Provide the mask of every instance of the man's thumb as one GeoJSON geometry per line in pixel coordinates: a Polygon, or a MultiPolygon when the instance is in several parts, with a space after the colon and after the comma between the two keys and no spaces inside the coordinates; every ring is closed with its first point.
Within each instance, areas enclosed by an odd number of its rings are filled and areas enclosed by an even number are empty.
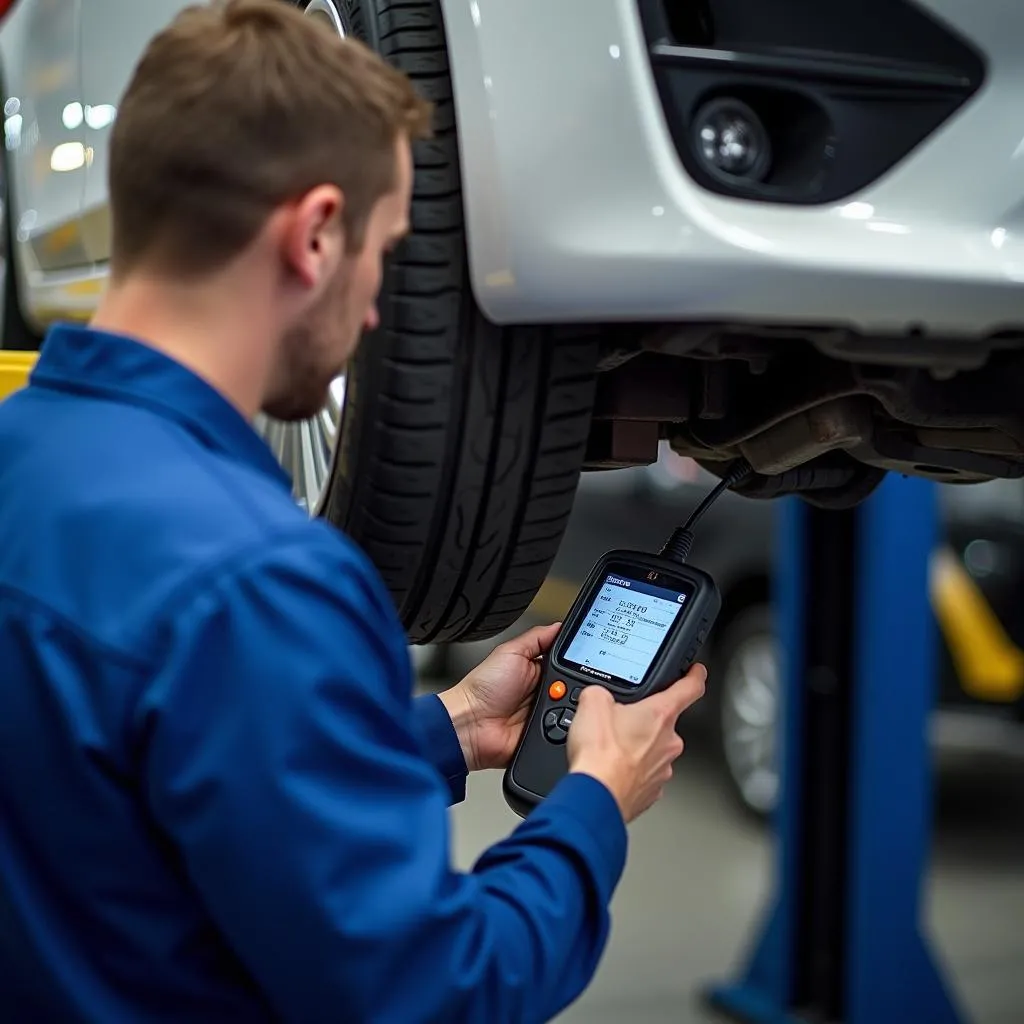
{"type": "Polygon", "coordinates": [[[561,622],[555,622],[547,625],[535,626],[524,633],[505,642],[503,646],[507,651],[521,655],[531,660],[539,657],[547,651],[554,641],[561,626],[561,622]]]}
{"type": "Polygon", "coordinates": [[[590,684],[584,687],[579,699],[579,707],[582,709],[589,706],[608,705],[614,704],[614,697],[605,687],[597,684],[590,684]]]}

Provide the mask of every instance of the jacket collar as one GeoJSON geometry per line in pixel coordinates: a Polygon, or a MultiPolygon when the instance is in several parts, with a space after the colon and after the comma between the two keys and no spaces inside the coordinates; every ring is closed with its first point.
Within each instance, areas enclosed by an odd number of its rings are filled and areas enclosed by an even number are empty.
{"type": "Polygon", "coordinates": [[[222,394],[188,368],[141,342],[130,337],[76,325],[59,325],[49,329],[30,377],[29,386],[103,398],[110,401],[144,407],[190,431],[207,448],[222,452],[271,478],[291,492],[291,481],[253,426],[222,394]]]}

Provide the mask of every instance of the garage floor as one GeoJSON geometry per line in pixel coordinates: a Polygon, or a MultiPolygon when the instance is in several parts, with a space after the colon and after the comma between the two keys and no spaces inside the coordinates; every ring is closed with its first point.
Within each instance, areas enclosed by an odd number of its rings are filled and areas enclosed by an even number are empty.
{"type": "MultiPolygon", "coordinates": [[[[772,869],[770,837],[732,809],[707,752],[694,740],[664,800],[633,826],[628,864],[615,901],[612,939],[592,988],[559,1019],[566,1024],[693,1024],[716,1019],[702,1010],[696,993],[703,983],[727,975],[745,947],[764,902],[772,869]]],[[[943,756],[937,796],[937,831],[929,900],[933,933],[965,1010],[964,1019],[979,1024],[1020,1024],[1024,1019],[1024,757],[943,756]]],[[[482,849],[508,833],[518,821],[502,800],[500,772],[471,777],[467,801],[452,813],[458,866],[468,868],[482,849]]]]}

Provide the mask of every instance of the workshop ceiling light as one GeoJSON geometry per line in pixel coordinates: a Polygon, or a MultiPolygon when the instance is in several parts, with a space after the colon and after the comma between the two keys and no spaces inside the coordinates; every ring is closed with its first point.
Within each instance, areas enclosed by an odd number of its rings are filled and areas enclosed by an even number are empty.
{"type": "Polygon", "coordinates": [[[62,114],[62,122],[65,128],[72,131],[76,130],[82,126],[83,122],[90,128],[96,130],[105,128],[112,124],[116,116],[116,107],[111,104],[85,105],[76,101],[65,105],[62,114]]]}
{"type": "Polygon", "coordinates": [[[107,127],[112,124],[116,116],[116,107],[110,104],[101,104],[93,106],[86,106],[84,110],[84,115],[86,123],[91,129],[98,130],[107,127]]]}
{"type": "Polygon", "coordinates": [[[86,162],[86,153],[84,145],[79,142],[68,142],[55,147],[50,157],[50,167],[55,172],[70,172],[82,168],[86,162]]]}
{"type": "Polygon", "coordinates": [[[84,112],[82,104],[78,102],[73,102],[66,105],[62,112],[62,122],[65,128],[69,130],[74,130],[81,126],[84,116],[84,112]]]}

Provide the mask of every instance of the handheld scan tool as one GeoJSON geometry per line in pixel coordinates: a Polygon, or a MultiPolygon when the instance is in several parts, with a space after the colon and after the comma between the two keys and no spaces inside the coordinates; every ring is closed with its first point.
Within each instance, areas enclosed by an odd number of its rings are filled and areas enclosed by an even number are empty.
{"type": "Polygon", "coordinates": [[[523,817],[544,798],[568,769],[566,743],[582,688],[589,685],[604,685],[619,702],[635,702],[670,685],[691,668],[721,608],[721,597],[712,576],[685,563],[693,541],[692,526],[721,493],[751,473],[745,461],[731,471],[700,504],[683,527],[677,529],[659,554],[617,549],[604,554],[593,567],[567,615],[555,641],[542,660],[542,678],[516,753],[503,778],[503,792],[510,807],[523,817]]]}

